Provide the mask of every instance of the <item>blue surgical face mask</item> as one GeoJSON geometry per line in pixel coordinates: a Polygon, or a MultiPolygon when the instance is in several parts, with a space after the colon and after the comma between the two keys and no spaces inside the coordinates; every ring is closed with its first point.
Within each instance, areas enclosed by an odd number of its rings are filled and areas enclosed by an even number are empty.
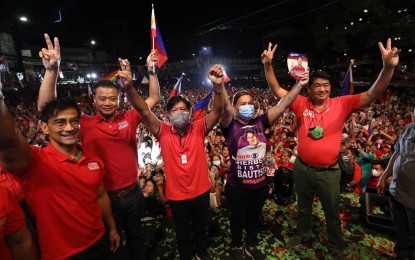
{"type": "Polygon", "coordinates": [[[238,110],[240,111],[238,113],[240,118],[244,120],[248,120],[252,119],[252,118],[255,113],[255,109],[253,105],[242,105],[244,106],[240,106],[238,110]]]}

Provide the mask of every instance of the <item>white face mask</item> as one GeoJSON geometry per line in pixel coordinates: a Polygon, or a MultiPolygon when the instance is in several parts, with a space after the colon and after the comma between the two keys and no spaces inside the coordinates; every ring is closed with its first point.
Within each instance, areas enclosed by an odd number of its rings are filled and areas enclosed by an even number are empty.
{"type": "Polygon", "coordinates": [[[176,112],[170,116],[170,120],[173,125],[178,128],[182,128],[189,124],[190,120],[190,113],[188,112],[176,112]]]}
{"type": "Polygon", "coordinates": [[[296,160],[296,156],[291,156],[289,160],[290,163],[294,164],[295,160],[296,160]]]}
{"type": "Polygon", "coordinates": [[[372,169],[372,171],[371,172],[373,177],[379,177],[381,175],[382,171],[377,171],[376,169],[372,169]]]}
{"type": "Polygon", "coordinates": [[[211,163],[216,166],[220,166],[220,160],[215,160],[211,163]]]}

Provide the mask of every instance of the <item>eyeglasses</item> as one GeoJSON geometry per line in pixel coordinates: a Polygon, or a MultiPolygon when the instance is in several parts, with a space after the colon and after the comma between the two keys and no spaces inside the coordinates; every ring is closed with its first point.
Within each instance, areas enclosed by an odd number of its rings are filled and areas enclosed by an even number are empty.
{"type": "Polygon", "coordinates": [[[65,128],[68,122],[74,128],[79,128],[80,123],[80,119],[78,118],[72,118],[68,120],[68,121],[64,119],[57,119],[52,121],[51,124],[52,124],[56,127],[61,129],[65,128]]]}

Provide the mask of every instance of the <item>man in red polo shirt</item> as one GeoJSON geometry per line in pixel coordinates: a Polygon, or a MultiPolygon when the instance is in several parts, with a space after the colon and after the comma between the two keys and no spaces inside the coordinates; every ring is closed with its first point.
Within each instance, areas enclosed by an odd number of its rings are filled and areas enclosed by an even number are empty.
{"type": "MultiPolygon", "coordinates": [[[[141,121],[141,115],[134,109],[122,112],[117,112],[119,108],[119,90],[117,85],[108,80],[103,80],[96,83],[94,89],[94,101],[96,112],[94,116],[81,115],[81,129],[80,139],[84,150],[100,158],[104,163],[104,185],[111,199],[112,209],[118,231],[124,230],[130,258],[135,259],[144,259],[144,254],[140,220],[144,212],[144,199],[141,188],[137,185],[138,165],[137,161],[136,130],[141,121]]],[[[59,69],[59,43],[55,37],[55,49],[46,33],[45,36],[48,49],[42,49],[42,59],[46,69],[46,73],[39,92],[38,108],[40,109],[46,102],[54,98],[56,82],[59,69]]],[[[152,50],[146,61],[148,70],[150,83],[149,96],[146,101],[151,110],[160,99],[160,95],[157,75],[153,71],[153,67],[158,61],[158,55],[156,50],[152,50]]],[[[121,253],[117,251],[119,258],[121,253]]]]}
{"type": "Polygon", "coordinates": [[[102,259],[108,253],[106,248],[108,243],[105,234],[104,220],[108,226],[112,252],[118,248],[120,239],[111,210],[111,204],[103,185],[103,167],[102,162],[92,157],[77,144],[79,132],[80,111],[75,102],[71,100],[54,100],[46,104],[42,111],[40,127],[45,134],[49,135],[50,142],[46,148],[41,148],[29,145],[24,137],[15,132],[14,119],[7,110],[3,97],[0,97],[0,121],[2,125],[0,129],[0,166],[17,177],[30,209],[36,221],[36,225],[42,259],[66,259],[70,257],[79,257],[83,259],[102,259]]]}
{"type": "MultiPolygon", "coordinates": [[[[309,98],[299,95],[290,107],[295,114],[297,122],[298,156],[294,166],[294,179],[298,197],[298,211],[297,234],[292,237],[287,245],[289,247],[299,246],[303,237],[311,232],[312,206],[314,194],[317,193],[322,204],[327,222],[327,228],[329,247],[333,248],[332,252],[337,259],[343,259],[344,244],[342,239],[341,222],[339,214],[340,192],[340,179],[341,173],[337,163],[344,123],[350,113],[368,105],[383,94],[391,79],[393,72],[399,61],[399,50],[391,45],[390,37],[387,41],[386,49],[380,41],[379,46],[383,61],[383,68],[377,80],[368,91],[355,95],[351,95],[334,98],[329,97],[331,88],[329,75],[321,71],[316,71],[311,75],[308,90],[309,98]]],[[[276,47],[269,43],[268,49],[263,51],[262,60],[268,84],[275,95],[279,98],[284,97],[288,92],[280,86],[275,76],[272,65],[272,60],[276,47]]]]}
{"type": "Polygon", "coordinates": [[[132,105],[142,115],[143,121],[149,130],[159,141],[164,162],[166,181],[165,195],[172,210],[176,233],[176,238],[180,259],[192,259],[196,250],[196,259],[210,259],[207,249],[206,228],[207,215],[209,206],[209,196],[211,185],[209,178],[207,161],[200,158],[205,158],[204,140],[207,134],[217,124],[224,110],[224,101],[222,92],[226,91],[224,87],[223,69],[218,65],[213,66],[209,71],[208,76],[213,84],[215,94],[212,111],[202,119],[191,122],[190,117],[191,104],[187,99],[181,96],[173,96],[167,103],[167,110],[171,125],[161,121],[150,111],[149,107],[133,88],[130,64],[127,60],[120,62],[121,68],[120,75],[120,86],[125,90],[132,105]],[[189,226],[194,235],[192,242],[189,226]]]}
{"type": "Polygon", "coordinates": [[[0,256],[2,260],[22,259],[35,260],[37,257],[35,246],[32,239],[31,233],[25,225],[25,218],[23,213],[12,193],[4,187],[0,187],[0,256]]]}
{"type": "Polygon", "coordinates": [[[11,192],[18,202],[25,216],[26,221],[26,225],[34,236],[35,236],[36,230],[34,220],[23,194],[22,190],[19,183],[17,181],[13,176],[13,175],[7,172],[1,167],[0,168],[0,186],[2,186],[6,188],[11,192]]]}

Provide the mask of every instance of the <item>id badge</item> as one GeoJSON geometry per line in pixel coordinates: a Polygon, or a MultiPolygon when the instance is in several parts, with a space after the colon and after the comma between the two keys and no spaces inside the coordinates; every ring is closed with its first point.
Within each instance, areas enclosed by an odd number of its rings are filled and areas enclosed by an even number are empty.
{"type": "Polygon", "coordinates": [[[186,154],[182,154],[181,156],[181,160],[183,165],[186,164],[187,164],[187,158],[186,154]]]}

